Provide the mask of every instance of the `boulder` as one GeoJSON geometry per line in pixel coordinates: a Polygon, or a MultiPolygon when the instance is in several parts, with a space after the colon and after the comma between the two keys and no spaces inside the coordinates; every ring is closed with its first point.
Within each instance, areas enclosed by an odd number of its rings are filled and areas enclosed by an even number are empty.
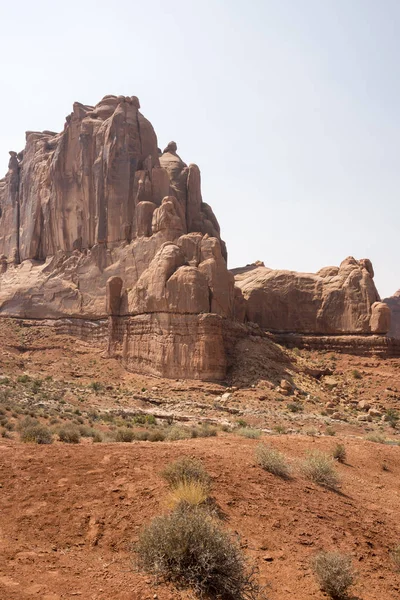
{"type": "Polygon", "coordinates": [[[388,335],[394,338],[400,339],[400,289],[392,297],[385,298],[384,302],[389,308],[391,312],[391,323],[388,335]]]}

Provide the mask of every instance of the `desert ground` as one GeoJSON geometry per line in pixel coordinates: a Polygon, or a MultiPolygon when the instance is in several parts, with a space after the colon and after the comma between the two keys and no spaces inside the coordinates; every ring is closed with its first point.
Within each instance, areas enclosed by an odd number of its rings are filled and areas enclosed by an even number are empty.
{"type": "Polygon", "coordinates": [[[140,531],[154,516],[168,512],[168,488],[160,474],[164,466],[185,455],[200,458],[212,479],[212,495],[221,525],[237,537],[250,564],[254,565],[269,600],[323,598],[309,562],[319,550],[336,550],[350,555],[358,575],[351,594],[359,600],[394,600],[400,596],[400,575],[392,553],[400,543],[399,507],[400,441],[396,410],[400,400],[400,360],[285,349],[270,342],[261,345],[250,338],[232,366],[227,384],[164,380],[126,372],[117,360],[108,358],[103,349],[70,337],[55,335],[50,328],[4,319],[0,320],[0,599],[5,600],[83,598],[93,600],[192,599],[192,592],[158,580],[137,568],[135,546],[140,531]],[[346,460],[334,463],[341,480],[338,490],[331,490],[307,479],[300,466],[309,451],[318,450],[332,456],[337,443],[345,446],[346,460]],[[293,472],[287,481],[263,470],[255,460],[255,450],[261,442],[283,452],[293,472]],[[52,433],[52,444],[23,442],[23,431],[30,419],[46,427],[52,433]],[[79,444],[60,441],[60,432],[64,427],[79,429],[79,444]],[[127,432],[132,432],[131,442],[123,442],[127,432]]]}

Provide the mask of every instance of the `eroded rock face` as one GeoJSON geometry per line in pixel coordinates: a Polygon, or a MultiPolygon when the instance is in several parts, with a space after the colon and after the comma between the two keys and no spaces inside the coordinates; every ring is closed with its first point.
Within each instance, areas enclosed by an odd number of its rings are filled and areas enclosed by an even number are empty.
{"type": "Polygon", "coordinates": [[[385,299],[384,302],[390,309],[391,313],[391,325],[389,331],[389,336],[400,339],[400,290],[398,290],[393,296],[385,299]]]}
{"type": "Polygon", "coordinates": [[[0,314],[28,318],[49,318],[76,317],[88,319],[110,318],[110,348],[118,349],[116,320],[120,317],[129,323],[129,317],[140,317],[141,327],[133,320],[124,343],[124,361],[131,367],[153,363],[147,372],[193,377],[220,379],[226,362],[223,352],[222,328],[204,320],[204,315],[212,313],[223,319],[233,319],[234,278],[227,269],[225,244],[220,240],[220,228],[211,208],[202,201],[200,170],[195,164],[186,165],[177,153],[177,144],[171,141],[162,154],[158,148],[157,139],[152,126],[139,111],[139,102],[136,97],[106,96],[95,108],[75,102],[72,114],[67,117],[63,132],[27,132],[24,152],[10,152],[9,172],[0,183],[0,314]],[[145,333],[136,334],[147,321],[145,333]],[[143,343],[149,350],[144,360],[143,343]],[[140,353],[136,344],[142,338],[140,353]],[[212,346],[212,357],[205,356],[212,346]],[[198,358],[189,358],[194,351],[198,358]]]}
{"type": "Polygon", "coordinates": [[[246,301],[246,318],[266,329],[273,331],[328,334],[351,333],[387,333],[390,323],[390,314],[381,302],[373,280],[373,270],[371,262],[367,259],[357,260],[349,256],[339,267],[326,267],[314,274],[269,269],[262,264],[257,264],[233,270],[236,285],[240,288],[246,301]]]}

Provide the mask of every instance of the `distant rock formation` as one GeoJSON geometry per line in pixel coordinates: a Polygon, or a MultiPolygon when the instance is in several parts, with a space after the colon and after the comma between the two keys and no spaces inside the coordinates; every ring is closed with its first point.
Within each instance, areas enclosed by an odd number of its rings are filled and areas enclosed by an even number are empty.
{"type": "Polygon", "coordinates": [[[393,296],[388,298],[384,299],[384,301],[389,307],[391,311],[391,326],[389,332],[389,336],[400,339],[400,290],[398,290],[393,296]]]}
{"type": "Polygon", "coordinates": [[[387,305],[380,302],[373,280],[371,261],[346,259],[339,268],[329,267],[314,275],[270,270],[260,263],[230,272],[227,268],[227,255],[218,222],[211,208],[202,198],[200,169],[194,164],[186,165],[178,154],[177,144],[172,140],[161,153],[152,124],[140,113],[138,97],[106,96],[95,107],[75,103],[62,132],[27,132],[25,149],[20,154],[11,150],[7,175],[0,182],[0,316],[47,320],[61,331],[74,331],[88,339],[96,332],[96,339],[106,339],[109,353],[120,358],[129,369],[167,377],[224,380],[236,342],[247,335],[264,335],[258,327],[243,325],[248,320],[267,330],[321,333],[384,333],[388,330],[390,313],[387,305]]]}
{"type": "Polygon", "coordinates": [[[385,304],[381,302],[373,280],[374,274],[371,262],[367,259],[357,260],[349,256],[339,267],[326,267],[314,274],[269,269],[260,263],[233,270],[236,285],[240,288],[246,301],[246,319],[259,324],[262,328],[272,331],[325,334],[360,333],[387,333],[390,325],[390,312],[385,304]]]}

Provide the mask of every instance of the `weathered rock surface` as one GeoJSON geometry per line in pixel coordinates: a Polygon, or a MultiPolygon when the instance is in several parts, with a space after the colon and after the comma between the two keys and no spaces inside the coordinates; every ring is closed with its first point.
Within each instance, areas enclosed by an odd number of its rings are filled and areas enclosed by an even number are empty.
{"type": "Polygon", "coordinates": [[[393,296],[385,299],[384,302],[390,309],[391,313],[391,325],[389,331],[389,336],[400,339],[400,290],[398,290],[393,296]]]}
{"type": "Polygon", "coordinates": [[[390,325],[390,314],[385,305],[381,302],[373,280],[373,269],[370,261],[366,259],[358,261],[350,257],[341,263],[340,267],[326,267],[314,274],[275,270],[270,269],[259,263],[231,271],[235,276],[235,283],[241,290],[246,301],[246,318],[271,331],[311,333],[323,334],[358,333],[386,333],[390,325]]]}
{"type": "Polygon", "coordinates": [[[10,152],[9,171],[0,183],[0,314],[27,318],[50,319],[76,318],[97,320],[109,316],[109,347],[118,350],[117,318],[125,318],[123,361],[131,368],[160,375],[214,379],[222,378],[227,367],[221,322],[204,319],[208,312],[223,319],[234,319],[234,277],[227,269],[225,244],[220,240],[220,228],[211,208],[202,201],[200,170],[195,164],[186,165],[177,153],[177,144],[171,141],[162,154],[158,148],[156,134],[140,111],[137,97],[107,96],[94,107],[75,103],[72,114],[67,117],[63,132],[27,132],[24,152],[10,152]]]}

